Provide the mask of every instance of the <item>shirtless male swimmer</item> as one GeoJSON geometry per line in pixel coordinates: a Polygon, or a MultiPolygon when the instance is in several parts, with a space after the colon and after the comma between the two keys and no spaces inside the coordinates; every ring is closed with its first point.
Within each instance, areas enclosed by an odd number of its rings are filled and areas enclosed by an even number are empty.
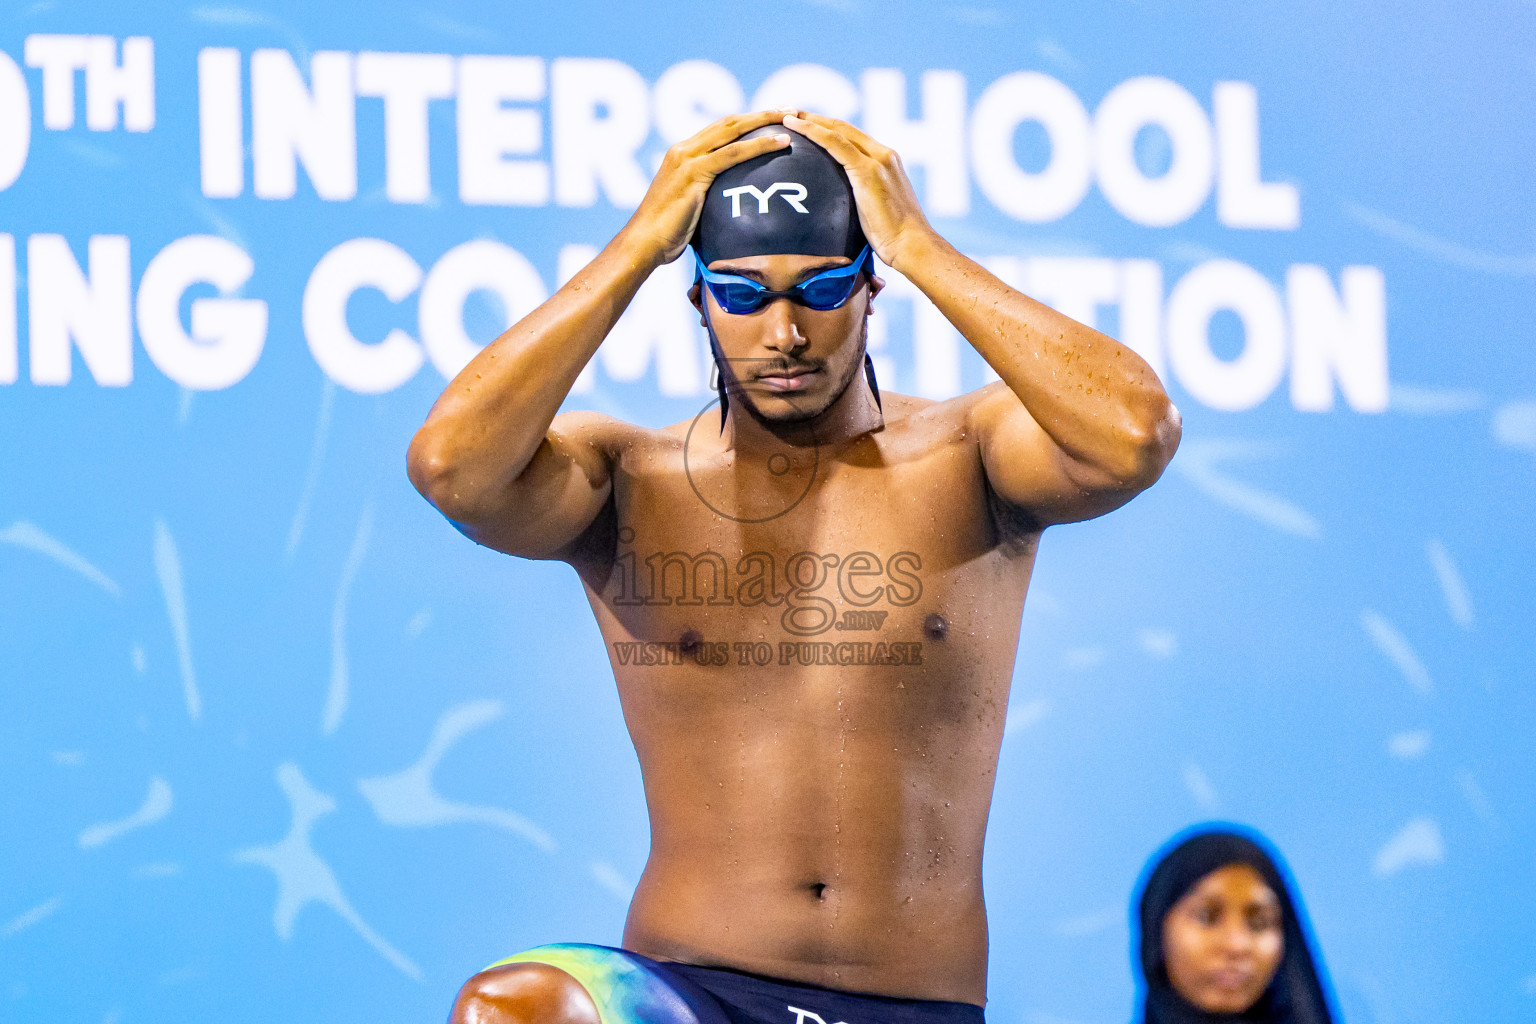
{"type": "Polygon", "coordinates": [[[670,149],[635,215],[597,257],[551,298],[482,351],[446,388],[409,450],[414,485],[471,540],[513,555],[568,561],[580,577],[605,640],[642,773],[651,827],[651,853],[629,910],[622,949],[576,944],[538,947],[490,967],[464,985],[451,1012],[453,1024],[982,1024],[989,948],[981,882],[983,843],[1027,586],[1042,529],[1112,511],[1157,479],[1179,443],[1179,417],[1151,368],[1131,350],[1011,289],[950,246],[926,221],[897,155],[849,124],[809,113],[782,110],[727,117],[670,149]],[[649,274],[693,244],[701,270],[690,296],[711,336],[723,410],[657,430],[590,412],[556,413],[578,376],[649,274]],[[879,391],[865,353],[866,320],[881,289],[866,247],[922,290],[1002,379],[943,403],[879,391]]]}

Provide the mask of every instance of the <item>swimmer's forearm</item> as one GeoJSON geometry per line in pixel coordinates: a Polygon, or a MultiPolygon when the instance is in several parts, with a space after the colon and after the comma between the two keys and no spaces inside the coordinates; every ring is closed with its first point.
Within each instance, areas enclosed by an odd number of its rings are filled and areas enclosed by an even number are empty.
{"type": "Polygon", "coordinates": [[[1075,459],[1108,473],[1116,483],[1132,489],[1155,481],[1178,445],[1179,417],[1154,371],[1134,351],[1004,284],[928,228],[905,240],[894,267],[912,281],[972,344],[1060,448],[1075,459]]]}
{"type": "Polygon", "coordinates": [[[553,296],[482,350],[447,386],[413,440],[408,461],[410,475],[419,490],[446,513],[446,505],[477,507],[485,496],[500,492],[526,469],[544,441],[554,417],[583,369],[648,276],[663,260],[656,243],[626,228],[553,296]]]}

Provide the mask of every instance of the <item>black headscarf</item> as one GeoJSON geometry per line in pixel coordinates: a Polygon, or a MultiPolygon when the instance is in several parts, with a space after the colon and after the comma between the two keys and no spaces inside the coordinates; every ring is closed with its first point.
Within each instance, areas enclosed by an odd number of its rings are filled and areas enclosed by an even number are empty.
{"type": "Polygon", "coordinates": [[[1310,950],[1301,906],[1279,865],[1279,858],[1253,837],[1225,829],[1198,832],[1161,854],[1143,887],[1139,906],[1140,964],[1145,990],[1142,1024],[1332,1024],[1333,1018],[1310,950]],[[1243,1014],[1212,1014],[1201,1010],[1182,998],[1169,981],[1162,944],[1164,919],[1171,909],[1207,874],[1234,863],[1252,867],[1276,894],[1282,909],[1284,951],[1273,980],[1255,1005],[1243,1014]]]}

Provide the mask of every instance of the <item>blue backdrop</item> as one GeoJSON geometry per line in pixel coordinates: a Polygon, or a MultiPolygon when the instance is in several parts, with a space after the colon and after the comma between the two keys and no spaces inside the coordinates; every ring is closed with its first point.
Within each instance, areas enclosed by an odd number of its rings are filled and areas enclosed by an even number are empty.
{"type": "MultiPolygon", "coordinates": [[[[622,224],[665,146],[725,109],[783,99],[852,117],[902,151],[941,232],[1024,288],[1132,343],[1159,367],[1185,417],[1184,445],[1161,483],[1121,513],[1046,534],[1024,622],[987,853],[994,1022],[1125,1022],[1133,1009],[1128,902],[1142,861],[1179,827],[1217,816],[1259,827],[1289,858],[1349,1022],[1521,1021],[1536,1012],[1536,646],[1533,629],[1536,372],[1531,359],[1536,207],[1530,188],[1536,7],[1511,0],[1476,5],[1285,3],[882,4],[844,0],[748,5],[198,2],[15,1],[0,20],[0,1020],[31,1021],[436,1021],[462,980],[486,962],[541,941],[615,942],[648,846],[642,794],[599,637],[572,572],[474,548],[417,497],[404,476],[404,448],[449,372],[568,275],[622,224]]],[[[690,416],[708,401],[706,365],[675,266],[660,274],[568,403],[658,425],[690,416]]],[[[897,281],[870,340],[886,388],[940,397],[984,382],[981,361],[897,281]]]]}

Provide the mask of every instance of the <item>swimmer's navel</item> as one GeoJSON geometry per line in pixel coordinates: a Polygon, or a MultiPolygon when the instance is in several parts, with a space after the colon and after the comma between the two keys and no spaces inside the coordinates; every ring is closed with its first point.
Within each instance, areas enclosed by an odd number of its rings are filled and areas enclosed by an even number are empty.
{"type": "Polygon", "coordinates": [[[923,630],[925,637],[930,640],[939,641],[946,639],[950,626],[946,619],[938,613],[931,613],[924,619],[923,630]]]}

